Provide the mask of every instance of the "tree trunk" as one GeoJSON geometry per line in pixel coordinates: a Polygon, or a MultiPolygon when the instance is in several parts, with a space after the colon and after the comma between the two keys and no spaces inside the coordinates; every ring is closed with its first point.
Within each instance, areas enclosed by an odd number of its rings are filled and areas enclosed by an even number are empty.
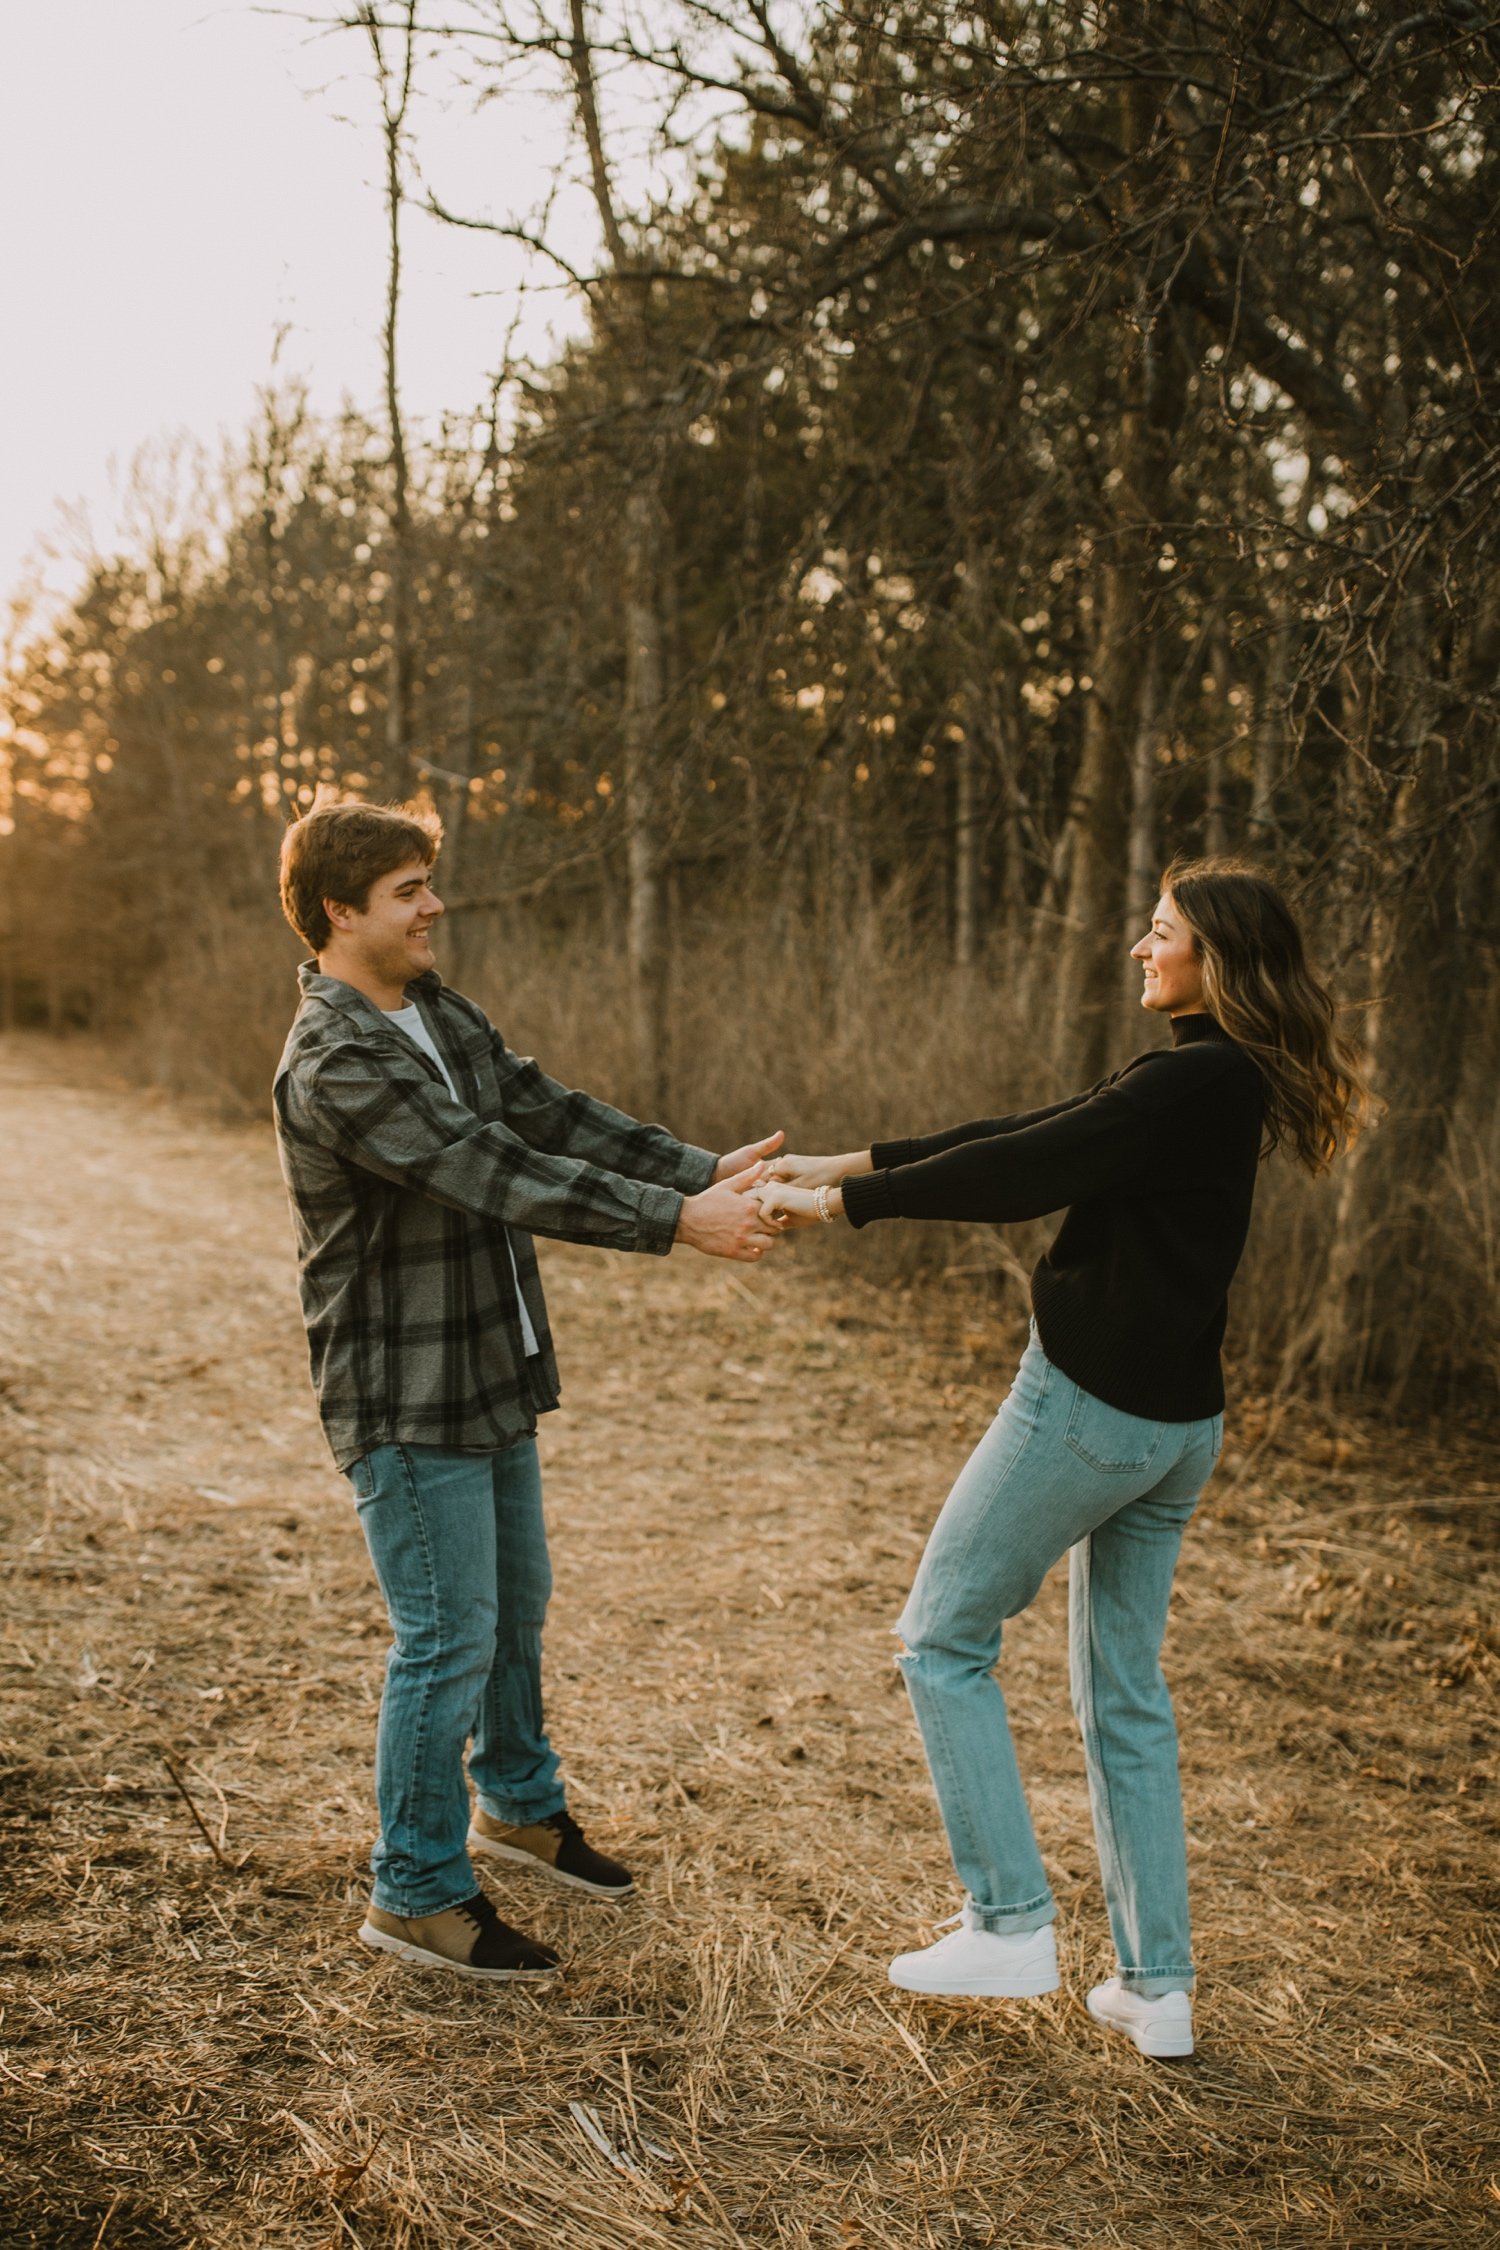
{"type": "Polygon", "coordinates": [[[971,728],[966,727],[956,747],[954,803],[952,953],[956,967],[971,968],[978,958],[980,921],[980,842],[978,753],[971,728]]]}
{"type": "Polygon", "coordinates": [[[1444,834],[1444,814],[1462,794],[1464,735],[1455,743],[1438,731],[1427,602],[1418,588],[1403,592],[1384,648],[1369,648],[1368,738],[1395,767],[1385,775],[1369,760],[1355,784],[1388,797],[1386,817],[1367,826],[1385,864],[1365,947],[1372,996],[1364,1030],[1368,1067],[1391,1108],[1379,1132],[1355,1148],[1340,1177],[1334,1236],[1313,1353],[1315,1367],[1327,1387],[1378,1382],[1389,1404],[1399,1404],[1416,1373],[1416,1352],[1431,1326],[1417,1306],[1426,1286],[1422,1253],[1448,1147],[1449,1124],[1463,1077],[1464,1034],[1474,962],[1475,930],[1464,908],[1459,849],[1432,850],[1431,837],[1444,834]]]}
{"type": "Polygon", "coordinates": [[[1140,972],[1129,951],[1148,926],[1156,900],[1160,869],[1157,842],[1158,753],[1161,735],[1159,634],[1149,626],[1145,631],[1136,690],[1135,729],[1131,748],[1129,825],[1126,848],[1125,938],[1121,951],[1121,980],[1126,1008],[1139,1004],[1140,972]]]}
{"type": "Polygon", "coordinates": [[[623,789],[628,889],[627,942],[632,1042],[638,1084],[637,1099],[654,1115],[664,1107],[666,1056],[666,956],[660,840],[664,825],[657,762],[664,679],[664,655],[658,568],[660,539],[659,502],[653,481],[639,472],[632,481],[622,514],[622,602],[625,640],[625,703],[623,723],[623,789]]]}
{"type": "Polygon", "coordinates": [[[1085,714],[1082,751],[1070,794],[1066,842],[1068,873],[1053,1006],[1053,1057],[1060,1076],[1070,1086],[1099,1076],[1108,1039],[1109,1015],[1098,1000],[1114,935],[1120,924],[1123,885],[1118,843],[1126,819],[1124,763],[1120,748],[1129,716],[1133,645],[1139,618],[1137,573],[1131,564],[1112,559],[1103,565],[1092,688],[1085,714]]]}
{"type": "Polygon", "coordinates": [[[1135,358],[1134,395],[1121,422],[1121,493],[1126,559],[1133,558],[1145,594],[1134,656],[1134,693],[1121,976],[1127,1010],[1139,1006],[1139,975],[1128,953],[1149,921],[1159,882],[1158,783],[1165,732],[1162,641],[1167,610],[1160,564],[1170,559],[1165,550],[1174,433],[1183,402],[1182,372],[1169,301],[1151,304],[1155,294],[1143,276],[1138,311],[1141,338],[1135,358]]]}
{"type": "Polygon", "coordinates": [[[994,637],[988,557],[978,535],[977,479],[973,462],[968,460],[950,480],[950,510],[959,520],[966,546],[962,588],[957,607],[961,724],[955,744],[951,864],[951,952],[955,967],[970,968],[978,959],[981,942],[982,833],[981,826],[982,774],[986,750],[995,753],[994,637]]]}
{"type": "MultiPolygon", "coordinates": [[[[1288,704],[1296,621],[1284,570],[1273,574],[1270,583],[1270,618],[1263,673],[1257,698],[1250,804],[1247,821],[1251,851],[1265,857],[1276,849],[1279,826],[1276,809],[1276,793],[1288,764],[1288,704]]],[[[1294,510],[1299,533],[1306,535],[1314,481],[1310,456],[1294,510]]],[[[1289,558],[1283,550],[1277,558],[1284,567],[1289,558]]]]}
{"type": "Polygon", "coordinates": [[[1230,747],[1235,731],[1231,718],[1230,692],[1232,678],[1227,630],[1221,617],[1216,622],[1211,635],[1209,657],[1213,699],[1206,764],[1203,837],[1205,853],[1214,858],[1228,852],[1228,830],[1226,800],[1226,773],[1230,747]]]}
{"type": "Polygon", "coordinates": [[[1013,676],[995,684],[996,755],[999,763],[1002,800],[1000,831],[1000,913],[1003,926],[1006,973],[1014,988],[1018,984],[1024,960],[1028,907],[1027,835],[1022,816],[1029,818],[1029,808],[1022,788],[1018,717],[1013,676]]]}
{"type": "Polygon", "coordinates": [[[584,0],[569,0],[570,60],[578,121],[587,153],[592,191],[614,278],[601,307],[601,319],[615,331],[626,370],[625,400],[637,450],[625,467],[626,489],[619,531],[625,670],[622,752],[627,879],[627,961],[630,1017],[637,1100],[646,1111],[660,1112],[666,1098],[667,952],[662,876],[662,848],[667,808],[660,780],[667,655],[664,516],[661,499],[662,439],[655,426],[640,432],[641,417],[649,415],[652,367],[649,278],[631,266],[606,160],[584,0]]]}
{"type": "Polygon", "coordinates": [[[412,702],[415,668],[412,640],[413,611],[409,466],[398,376],[398,340],[402,268],[401,218],[404,199],[404,136],[414,74],[417,0],[407,0],[400,24],[401,56],[394,69],[388,61],[384,44],[385,30],[373,8],[362,17],[373,53],[382,105],[387,233],[386,297],[382,335],[383,375],[389,451],[389,535],[385,558],[390,595],[386,619],[385,746],[388,785],[399,798],[408,797],[415,782],[412,735],[412,702]]]}
{"type": "MultiPolygon", "coordinates": [[[[1182,397],[1182,375],[1165,288],[1145,269],[1137,280],[1132,326],[1126,333],[1120,373],[1118,428],[1098,640],[1082,760],[1071,803],[1071,867],[1054,1051],[1064,1077],[1097,1076],[1106,1051],[1123,976],[1115,946],[1125,958],[1155,897],[1157,771],[1161,724],[1158,588],[1173,427],[1182,397]],[[1117,860],[1121,832],[1127,838],[1123,870],[1117,860]]],[[[1140,150],[1152,132],[1154,94],[1139,82],[1123,93],[1121,131],[1127,149],[1140,150]]]]}
{"type": "MultiPolygon", "coordinates": [[[[1362,1140],[1343,1164],[1338,1184],[1333,1243],[1322,1289],[1313,1360],[1320,1379],[1330,1389],[1379,1383],[1387,1404],[1398,1407],[1417,1373],[1415,1354],[1433,1329],[1418,1303],[1426,1288],[1423,1256],[1463,1071],[1465,1015],[1473,968],[1472,938],[1456,911],[1455,867],[1450,856],[1439,868],[1409,870],[1395,898],[1378,906],[1369,937],[1369,956],[1374,998],[1366,1018],[1364,1039],[1368,1071],[1392,1105],[1378,1132],[1362,1140]]],[[[1388,843],[1399,854],[1403,830],[1416,827],[1437,793],[1424,778],[1403,804],[1388,843]]]]}

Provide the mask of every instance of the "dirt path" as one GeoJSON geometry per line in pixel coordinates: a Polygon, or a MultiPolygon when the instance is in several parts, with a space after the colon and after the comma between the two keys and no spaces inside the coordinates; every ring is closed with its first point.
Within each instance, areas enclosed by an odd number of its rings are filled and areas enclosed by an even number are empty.
{"type": "Polygon", "coordinates": [[[1100,2043],[1077,1997],[1109,1964],[1062,1658],[1061,1574],[1007,1640],[1007,1686],[1061,1911],[1066,1994],[1010,2008],[908,2001],[884,1983],[885,1958],[957,1903],[887,1635],[945,1483],[994,1407],[1014,1343],[958,1304],[894,1302],[832,1278],[809,1241],[773,1272],[545,1250],[566,1395],[543,1440],[559,1587],[549,1639],[551,1715],[578,1809],[642,1870],[642,1895],[621,1912],[561,1906],[536,1884],[496,1885],[504,1909],[563,1946],[571,1972],[559,1995],[478,1995],[371,1960],[353,1941],[370,1832],[368,1766],[385,1631],[353,1512],[315,1426],[292,1287],[288,1223],[268,1132],[218,1129],[109,1081],[97,1056],[20,1040],[0,1047],[0,1560],[7,1584],[0,1667],[2,2246],[532,2244],[602,2250],[625,2244],[950,2245],[1453,2245],[1490,2239],[1482,2055],[1493,1689],[1482,1625],[1495,1606],[1481,1536],[1494,1508],[1494,1460],[1245,1405],[1186,1557],[1169,1657],[1183,1726],[1203,1978],[1200,2058],[1168,2069],[1100,2043]],[[196,1829],[164,1760],[175,1763],[213,1840],[196,1829]]]}

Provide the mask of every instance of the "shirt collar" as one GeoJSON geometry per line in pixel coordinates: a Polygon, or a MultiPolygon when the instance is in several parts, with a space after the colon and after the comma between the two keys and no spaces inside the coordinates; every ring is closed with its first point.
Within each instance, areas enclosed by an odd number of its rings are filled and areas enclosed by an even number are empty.
{"type": "Polygon", "coordinates": [[[1210,1013],[1197,1013],[1175,1017],[1171,1020],[1172,1048],[1211,1041],[1229,1041],[1231,1036],[1210,1013]]]}
{"type": "MultiPolygon", "coordinates": [[[[384,1012],[354,987],[320,971],[314,957],[299,964],[298,973],[299,987],[304,1001],[315,999],[358,1019],[384,1023],[384,1012]]],[[[403,1007],[413,1004],[417,996],[434,997],[442,988],[442,979],[437,969],[422,972],[407,984],[403,994],[403,1007]]]]}

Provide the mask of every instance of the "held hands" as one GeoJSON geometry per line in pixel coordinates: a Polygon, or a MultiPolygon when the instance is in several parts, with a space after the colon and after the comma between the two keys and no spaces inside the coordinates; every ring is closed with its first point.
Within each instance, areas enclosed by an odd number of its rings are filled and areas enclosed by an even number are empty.
{"type": "Polygon", "coordinates": [[[767,1167],[769,1176],[758,1191],[761,1214],[781,1231],[789,1227],[821,1223],[826,1215],[835,1220],[843,1216],[842,1181],[873,1169],[868,1148],[839,1155],[813,1157],[790,1154],[774,1158],[767,1167]],[[823,1209],[819,1208],[819,1191],[823,1191],[823,1209]]]}
{"type": "Polygon", "coordinates": [[[824,1203],[831,1218],[842,1216],[842,1181],[873,1169],[868,1149],[822,1158],[778,1153],[785,1136],[780,1131],[719,1158],[711,1185],[699,1194],[683,1199],[676,1239],[706,1254],[754,1263],[789,1227],[819,1224],[818,1190],[828,1190],[824,1203]]]}
{"type": "Polygon", "coordinates": [[[767,1166],[769,1178],[760,1191],[760,1214],[779,1228],[790,1226],[819,1226],[825,1212],[831,1220],[843,1218],[843,1182],[862,1172],[875,1171],[867,1147],[854,1147],[842,1156],[775,1156],[767,1166]],[[819,1211],[819,1187],[829,1191],[819,1211]]]}
{"type": "Polygon", "coordinates": [[[779,1229],[764,1219],[753,1191],[765,1177],[765,1165],[756,1161],[732,1177],[719,1179],[698,1194],[683,1199],[675,1239],[706,1254],[752,1263],[778,1238],[779,1229]]]}
{"type": "Polygon", "coordinates": [[[766,1178],[765,1159],[780,1148],[785,1135],[780,1131],[718,1158],[710,1186],[699,1194],[684,1198],[675,1239],[710,1256],[719,1256],[754,1263],[778,1237],[779,1230],[764,1221],[753,1190],[766,1178]]]}

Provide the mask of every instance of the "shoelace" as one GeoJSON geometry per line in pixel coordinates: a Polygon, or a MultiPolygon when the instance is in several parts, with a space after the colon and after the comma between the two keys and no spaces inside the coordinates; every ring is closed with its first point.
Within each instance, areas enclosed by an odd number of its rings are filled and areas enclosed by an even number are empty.
{"type": "Polygon", "coordinates": [[[492,1902],[485,1893],[481,1892],[475,1894],[471,1899],[461,1902],[454,1910],[472,1923],[480,1936],[499,1922],[500,1918],[492,1902]]]}

